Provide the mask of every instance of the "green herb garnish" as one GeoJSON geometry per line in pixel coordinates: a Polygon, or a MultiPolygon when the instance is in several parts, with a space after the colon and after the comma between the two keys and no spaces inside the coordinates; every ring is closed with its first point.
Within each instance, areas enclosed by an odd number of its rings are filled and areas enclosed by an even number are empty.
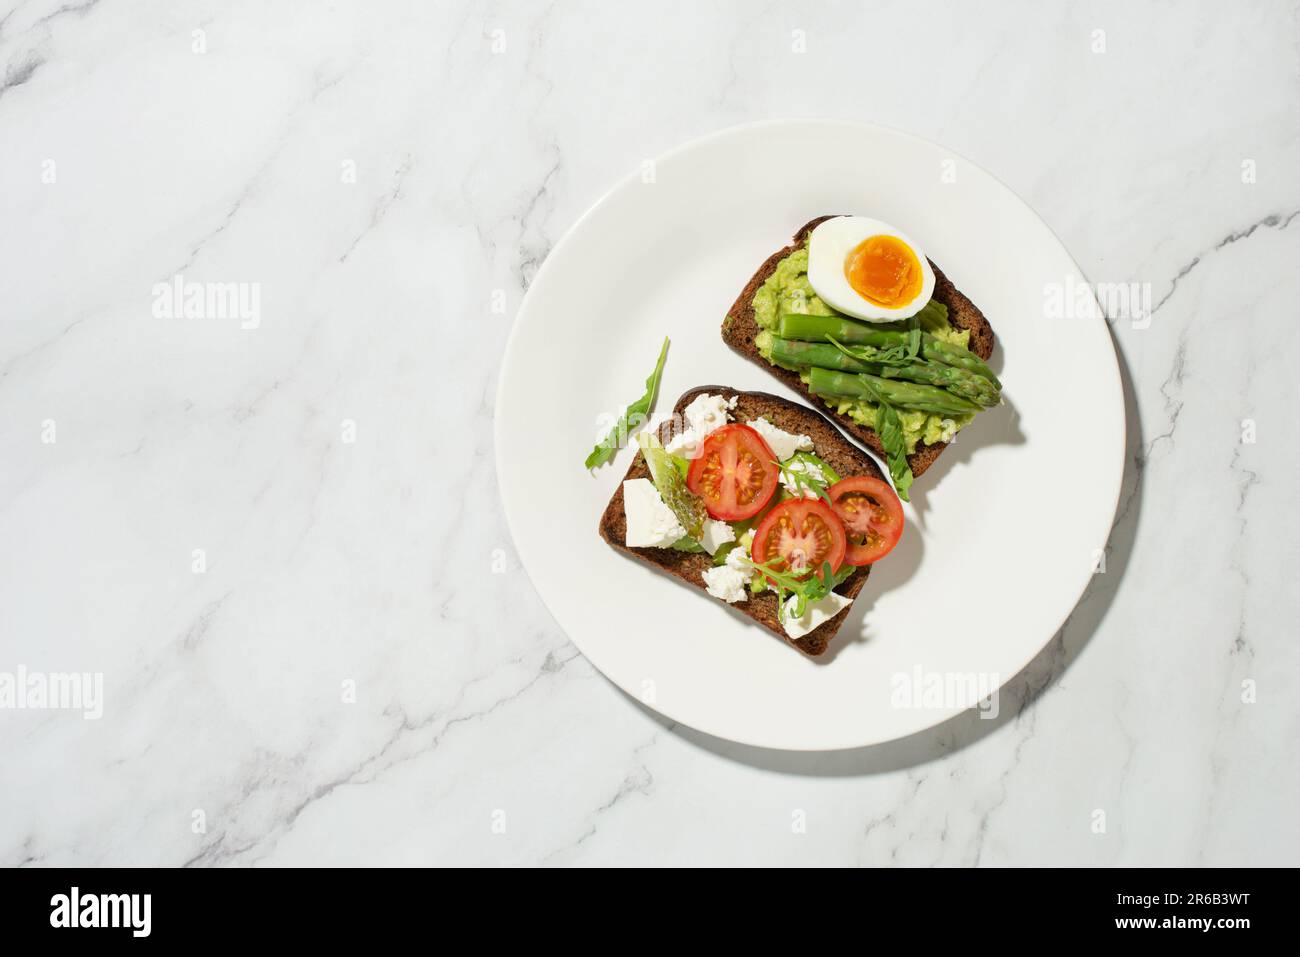
{"type": "Polygon", "coordinates": [[[640,398],[628,406],[604,440],[595,446],[585,461],[585,467],[591,469],[604,465],[613,459],[630,430],[629,423],[636,419],[633,429],[644,423],[653,404],[662,374],[670,339],[665,338],[657,363],[651,375],[646,380],[646,391],[640,398]]]}
{"type": "MultiPolygon", "coordinates": [[[[802,494],[806,491],[821,499],[829,506],[834,507],[827,491],[827,485],[806,471],[791,467],[797,458],[792,457],[789,464],[774,461],[778,468],[782,478],[787,479],[795,488],[799,497],[806,497],[802,494]]],[[[805,460],[804,464],[809,465],[805,460]]]]}
{"type": "Polygon", "coordinates": [[[915,354],[909,355],[910,341],[904,342],[885,348],[881,348],[868,345],[847,345],[828,334],[825,338],[842,353],[858,361],[890,366],[904,366],[909,364],[915,359],[915,354]]]}
{"type": "Polygon", "coordinates": [[[919,317],[915,315],[907,320],[908,341],[907,344],[907,356],[910,361],[915,361],[920,351],[922,340],[922,332],[919,317]]]}
{"type": "Polygon", "coordinates": [[[777,592],[779,621],[784,624],[786,617],[786,600],[791,594],[797,598],[793,613],[795,618],[801,618],[806,612],[808,603],[817,601],[825,597],[855,570],[855,566],[845,565],[839,573],[834,573],[829,562],[823,562],[820,572],[813,573],[811,569],[798,573],[791,572],[780,559],[760,564],[745,556],[742,561],[757,570],[777,592]]]}
{"type": "Polygon", "coordinates": [[[897,493],[902,501],[909,501],[909,490],[914,478],[907,460],[906,444],[900,419],[894,407],[884,402],[879,402],[876,418],[876,430],[886,453],[889,468],[897,493]]]}
{"type": "Polygon", "coordinates": [[[884,399],[879,389],[874,386],[870,376],[858,376],[866,395],[877,407],[875,428],[886,454],[889,470],[897,493],[902,501],[909,501],[909,490],[914,478],[907,460],[907,450],[901,420],[895,407],[884,399]]]}

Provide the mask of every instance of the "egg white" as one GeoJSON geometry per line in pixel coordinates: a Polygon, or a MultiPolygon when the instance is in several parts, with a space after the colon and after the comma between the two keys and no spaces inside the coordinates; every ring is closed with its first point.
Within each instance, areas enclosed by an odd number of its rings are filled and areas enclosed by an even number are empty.
{"type": "Polygon", "coordinates": [[[886,223],[866,217],[844,216],[828,220],[815,227],[808,240],[808,279],[818,297],[834,309],[849,316],[871,322],[887,322],[905,319],[917,313],[932,297],[935,284],[934,273],[922,249],[903,233],[886,223]],[[888,308],[870,301],[853,289],[845,274],[844,266],[848,254],[865,239],[876,235],[892,236],[906,244],[916,255],[922,269],[922,285],[916,297],[904,305],[894,308],[888,308]]]}

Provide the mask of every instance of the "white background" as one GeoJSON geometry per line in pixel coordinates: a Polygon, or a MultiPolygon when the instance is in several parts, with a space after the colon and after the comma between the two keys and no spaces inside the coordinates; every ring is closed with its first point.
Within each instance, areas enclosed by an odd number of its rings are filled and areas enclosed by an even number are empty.
{"type": "Polygon", "coordinates": [[[1174,864],[1297,863],[1297,693],[1294,345],[1300,227],[1297,12],[1293,4],[1000,4],[665,4],[619,11],[611,4],[88,4],[30,0],[0,10],[0,669],[103,672],[105,714],[97,723],[65,711],[0,711],[0,864],[301,863],[1174,864]],[[998,721],[962,716],[931,732],[868,751],[798,756],[732,745],[666,724],[595,674],[549,618],[515,560],[497,501],[491,430],[499,355],[521,295],[555,240],[610,185],[677,143],[737,122],[790,115],[870,120],[937,140],[993,172],[1041,213],[1094,282],[1150,282],[1156,311],[1149,329],[1113,323],[1130,401],[1128,470],[1107,566],[1058,637],[1004,693],[998,721]],[[260,283],[262,321],[154,318],[152,287],[179,273],[191,281],[260,283]]]}

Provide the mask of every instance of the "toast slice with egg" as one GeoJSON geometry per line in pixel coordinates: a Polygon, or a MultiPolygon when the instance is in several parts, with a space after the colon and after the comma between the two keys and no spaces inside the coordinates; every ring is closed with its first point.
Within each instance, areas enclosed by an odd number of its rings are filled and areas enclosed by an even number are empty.
{"type": "MultiPolygon", "coordinates": [[[[702,575],[714,563],[707,553],[690,553],[655,547],[630,547],[625,544],[627,529],[622,482],[651,476],[643,455],[639,451],[600,518],[599,533],[611,546],[700,590],[708,600],[718,602],[757,622],[809,656],[822,655],[850,613],[851,605],[796,640],[787,635],[780,621],[776,594],[770,589],[731,605],[708,594],[702,575]]],[[[813,441],[813,452],[841,475],[868,475],[888,481],[874,460],[846,439],[827,418],[813,410],[783,398],[760,392],[740,392],[727,387],[708,385],[689,390],[679,398],[668,421],[659,426],[659,439],[665,446],[684,422],[684,410],[698,395],[711,394],[737,399],[733,414],[736,421],[745,422],[762,417],[780,430],[809,436],[813,441]]],[[[856,598],[870,573],[870,564],[857,569],[833,590],[848,600],[856,598]]]]}
{"type": "MultiPolygon", "coordinates": [[[[791,243],[768,258],[748,282],[722,322],[722,339],[734,350],[759,365],[805,398],[815,407],[829,415],[843,430],[883,457],[888,456],[875,430],[831,409],[805,385],[796,372],[769,363],[760,353],[755,340],[760,330],[755,317],[753,302],[755,294],[787,256],[802,246],[813,229],[834,216],[828,215],[813,219],[796,231],[791,243]]],[[[994,347],[994,333],[983,313],[961,293],[931,259],[930,265],[935,275],[934,297],[948,308],[948,322],[958,329],[970,329],[969,350],[987,362],[994,347]]],[[[913,476],[919,477],[930,467],[946,447],[946,442],[932,445],[919,444],[915,452],[907,457],[913,476]]]]}

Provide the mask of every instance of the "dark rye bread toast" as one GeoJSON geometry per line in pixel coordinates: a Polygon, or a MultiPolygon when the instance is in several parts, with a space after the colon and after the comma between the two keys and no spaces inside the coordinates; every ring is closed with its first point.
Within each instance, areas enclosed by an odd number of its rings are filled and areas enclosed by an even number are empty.
{"type": "MultiPolygon", "coordinates": [[[[744,422],[763,417],[774,426],[795,434],[806,434],[813,440],[815,453],[842,476],[869,475],[885,479],[875,461],[852,444],[821,414],[788,400],[762,392],[740,392],[724,386],[701,386],[685,392],[675,404],[672,417],[659,428],[659,439],[665,444],[672,438],[677,427],[684,427],[684,409],[698,396],[705,393],[738,398],[732,414],[734,421],[744,422]]],[[[712,565],[712,556],[663,548],[626,546],[626,522],[621,481],[600,519],[599,533],[610,545],[701,590],[709,600],[727,604],[708,594],[701,573],[712,565]]],[[[760,624],[810,656],[821,656],[853,607],[849,606],[801,638],[791,640],[779,622],[776,594],[769,590],[729,606],[760,624]]],[[[847,598],[856,598],[870,572],[870,566],[860,567],[834,590],[847,598]]],[[[642,455],[638,453],[622,481],[649,477],[649,470],[642,455]]]]}
{"type": "MultiPolygon", "coordinates": [[[[755,342],[759,329],[752,304],[754,295],[785,257],[802,246],[810,232],[823,221],[836,217],[828,215],[811,220],[796,232],[791,243],[768,258],[749,281],[729,311],[722,324],[722,338],[732,349],[761,366],[804,397],[817,408],[826,412],[844,430],[883,457],[887,457],[876,431],[836,412],[825,405],[820,398],[812,394],[796,373],[769,363],[759,352],[755,342]]],[[[989,360],[994,344],[994,333],[989,323],[980,310],[954,286],[937,265],[930,261],[936,280],[933,296],[948,308],[948,320],[956,329],[970,329],[969,349],[985,361],[989,360]]],[[[940,443],[933,445],[918,444],[916,452],[907,457],[913,476],[919,477],[934,463],[947,444],[940,443]]]]}

